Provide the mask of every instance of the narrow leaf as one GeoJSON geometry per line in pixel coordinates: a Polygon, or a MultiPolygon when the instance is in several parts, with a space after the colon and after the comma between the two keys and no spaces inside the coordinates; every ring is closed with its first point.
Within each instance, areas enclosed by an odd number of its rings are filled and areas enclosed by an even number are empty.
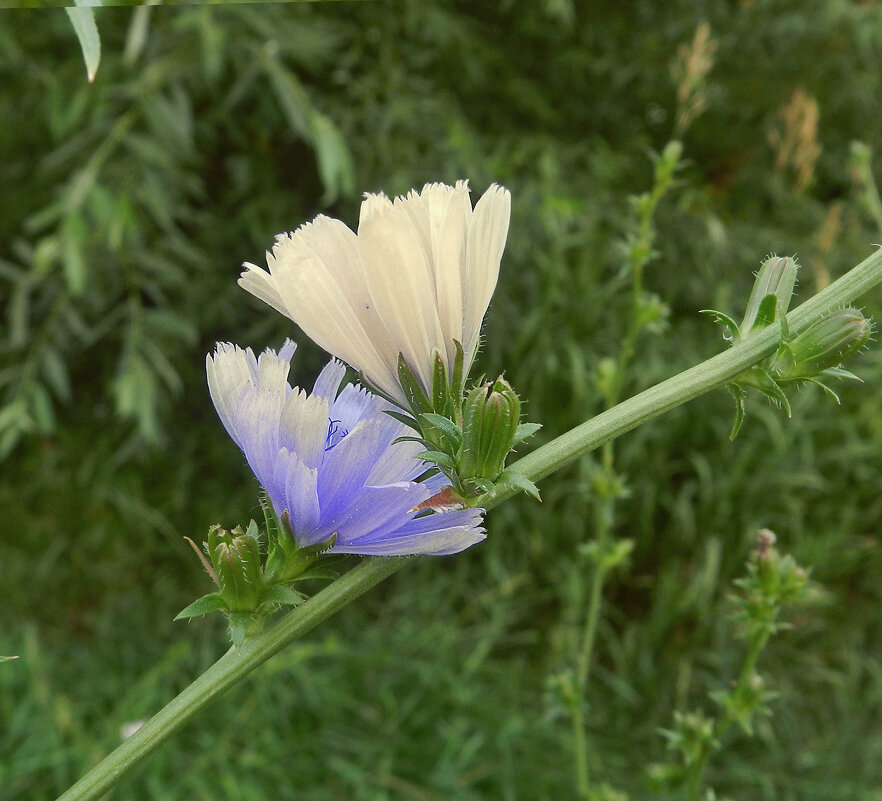
{"type": "Polygon", "coordinates": [[[100,39],[95,21],[93,8],[81,6],[78,2],[77,7],[69,7],[65,9],[69,17],[80,44],[86,66],[88,79],[90,83],[94,82],[100,60],[101,51],[100,44],[100,39]]]}
{"type": "Polygon", "coordinates": [[[762,298],[757,310],[755,319],[751,327],[751,330],[763,328],[773,323],[775,320],[778,307],[778,300],[775,294],[769,294],[762,298]]]}
{"type": "Polygon", "coordinates": [[[496,484],[508,484],[526,492],[540,502],[541,502],[540,492],[536,484],[529,479],[523,474],[511,471],[504,471],[497,480],[496,484]]]}
{"type": "Polygon", "coordinates": [[[418,454],[416,457],[424,461],[437,464],[450,470],[455,470],[456,467],[454,459],[449,455],[438,451],[425,451],[418,454]]]}
{"type": "Polygon", "coordinates": [[[710,316],[712,320],[724,329],[724,339],[731,342],[739,340],[741,336],[739,328],[736,322],[727,315],[716,310],[707,309],[698,311],[703,314],[710,316]]]}
{"type": "Polygon", "coordinates": [[[521,423],[516,430],[514,438],[512,442],[512,447],[514,447],[531,437],[542,428],[542,424],[526,422],[527,423],[521,423]]]}
{"type": "Polygon", "coordinates": [[[217,611],[226,610],[226,605],[219,593],[211,593],[200,598],[189,605],[176,615],[175,620],[186,619],[194,617],[201,616],[217,611]]]}
{"type": "Polygon", "coordinates": [[[425,413],[420,416],[449,439],[452,444],[452,450],[455,451],[459,449],[462,441],[462,433],[458,426],[452,421],[438,414],[432,413],[425,413]]]}
{"type": "Polygon", "coordinates": [[[266,591],[262,600],[263,603],[296,606],[305,601],[305,596],[289,587],[282,585],[275,585],[266,591]]]}
{"type": "Polygon", "coordinates": [[[745,418],[745,406],[746,392],[743,388],[736,384],[726,385],[734,397],[736,404],[735,416],[729,437],[730,441],[734,441],[741,429],[745,418]]]}
{"type": "Polygon", "coordinates": [[[813,379],[808,379],[808,382],[815,385],[819,387],[833,399],[837,405],[841,405],[841,400],[837,393],[827,385],[816,379],[812,378],[813,379]]]}
{"type": "Polygon", "coordinates": [[[418,423],[411,415],[401,412],[386,410],[386,414],[392,417],[406,426],[421,434],[422,433],[418,423]]]}

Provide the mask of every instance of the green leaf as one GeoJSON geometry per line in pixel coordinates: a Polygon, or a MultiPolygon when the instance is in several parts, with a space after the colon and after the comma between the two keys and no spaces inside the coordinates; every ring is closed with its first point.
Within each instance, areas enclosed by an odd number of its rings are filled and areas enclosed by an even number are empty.
{"type": "Polygon", "coordinates": [[[822,382],[814,378],[811,378],[806,381],[819,387],[834,400],[837,405],[841,405],[841,400],[837,393],[831,388],[822,382]]]}
{"type": "Polygon", "coordinates": [[[752,330],[763,328],[773,323],[775,320],[778,307],[778,300],[775,294],[767,294],[761,301],[757,309],[755,319],[751,327],[752,330]]]}
{"type": "Polygon", "coordinates": [[[730,441],[734,441],[741,429],[745,418],[745,405],[746,393],[744,389],[736,384],[730,384],[726,386],[731,392],[734,397],[736,404],[735,416],[729,437],[730,441]]]}
{"type": "Polygon", "coordinates": [[[749,385],[754,387],[782,408],[789,419],[792,415],[789,400],[778,382],[767,370],[759,366],[754,366],[741,376],[741,379],[749,385]]]}
{"type": "Polygon", "coordinates": [[[464,353],[462,345],[459,341],[454,339],[455,350],[455,354],[452,379],[451,384],[452,393],[457,404],[462,394],[465,379],[464,370],[464,353]]]}
{"type": "Polygon", "coordinates": [[[232,612],[229,617],[229,632],[232,643],[236,648],[241,647],[253,618],[252,612],[232,612]]]}
{"type": "Polygon", "coordinates": [[[437,464],[450,470],[456,470],[455,460],[448,454],[437,451],[424,451],[416,455],[416,457],[424,461],[437,464]]]}
{"type": "Polygon", "coordinates": [[[458,450],[462,442],[462,433],[459,427],[452,421],[438,414],[432,413],[425,413],[420,416],[444,435],[449,439],[452,445],[451,451],[454,452],[458,450]]]}
{"type": "Polygon", "coordinates": [[[398,361],[398,376],[400,384],[411,409],[416,413],[421,412],[432,412],[432,407],[431,402],[420,385],[416,377],[404,358],[402,354],[399,354],[398,361]]]}
{"type": "Polygon", "coordinates": [[[389,410],[386,410],[385,413],[418,433],[422,433],[418,423],[412,416],[406,413],[389,410]]]}
{"type": "Polygon", "coordinates": [[[303,594],[298,592],[287,586],[281,585],[276,585],[269,588],[264,594],[261,602],[272,604],[296,606],[303,602],[307,598],[303,594]]]}
{"type": "Polygon", "coordinates": [[[710,316],[712,320],[724,329],[724,338],[726,341],[733,342],[741,339],[741,334],[738,326],[732,318],[725,314],[716,310],[707,309],[698,311],[703,314],[710,316]]]}
{"type": "Polygon", "coordinates": [[[69,17],[81,47],[87,71],[88,79],[90,83],[94,82],[101,56],[100,39],[95,21],[93,8],[88,6],[81,0],[76,0],[76,7],[69,7],[65,9],[69,17]]]}
{"type": "Polygon", "coordinates": [[[512,444],[512,448],[530,438],[542,428],[542,424],[526,422],[519,425],[516,431],[512,444]]]}
{"type": "Polygon", "coordinates": [[[846,380],[853,380],[863,384],[863,381],[860,377],[849,371],[838,367],[824,369],[820,375],[846,380]]]}
{"type": "Polygon", "coordinates": [[[200,598],[189,605],[176,615],[175,620],[186,619],[205,615],[217,611],[226,610],[226,605],[219,593],[210,593],[200,598]]]}
{"type": "Polygon", "coordinates": [[[498,484],[508,484],[522,490],[541,502],[540,492],[536,484],[521,473],[506,470],[501,473],[496,482],[498,484]]]}
{"type": "Polygon", "coordinates": [[[395,444],[403,442],[414,442],[425,445],[428,444],[425,440],[419,437],[405,436],[395,438],[391,444],[395,444]]]}

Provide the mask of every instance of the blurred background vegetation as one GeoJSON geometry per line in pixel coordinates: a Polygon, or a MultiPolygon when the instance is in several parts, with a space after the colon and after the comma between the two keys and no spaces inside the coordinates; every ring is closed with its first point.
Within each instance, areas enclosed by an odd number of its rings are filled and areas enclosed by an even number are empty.
{"type": "MultiPolygon", "coordinates": [[[[421,3],[387,2],[104,8],[96,14],[104,54],[94,85],[87,84],[80,48],[62,9],[0,11],[0,454],[0,576],[0,653],[22,657],[0,666],[0,799],[51,799],[119,741],[121,725],[149,716],[228,647],[222,620],[172,623],[175,613],[209,587],[184,538],[255,516],[257,485],[216,418],[205,388],[204,357],[217,340],[274,348],[289,334],[301,342],[295,378],[309,386],[325,357],[285,320],[236,287],[241,262],[260,260],[276,234],[324,212],[355,225],[362,190],[401,193],[426,181],[470,178],[476,196],[495,181],[513,192],[512,227],[478,370],[507,373],[548,440],[602,408],[594,369],[615,351],[627,321],[624,236],[634,226],[628,198],[652,184],[652,154],[675,136],[683,139],[685,166],[657,211],[657,252],[644,281],[672,310],[663,335],[641,341],[625,391],[628,395],[719,351],[723,341],[699,308],[741,313],[758,263],[768,253],[797,254],[803,265],[797,303],[862,259],[882,237],[882,211],[870,177],[882,162],[882,4],[846,0],[574,3],[567,0],[421,3]]],[[[798,395],[792,421],[756,398],[738,441],[727,441],[733,402],[720,390],[622,438],[616,458],[631,491],[616,520],[616,534],[636,540],[631,566],[609,583],[588,710],[593,774],[641,799],[667,797],[647,780],[645,766],[666,756],[658,729],[732,679],[741,658],[726,598],[759,526],[775,529],[783,549],[814,569],[815,597],[762,658],[777,699],[752,740],[733,736],[708,773],[719,794],[734,799],[882,799],[882,493],[882,351],[876,346],[851,365],[867,383],[842,388],[843,409],[813,390],[798,395]]],[[[571,666],[588,569],[578,545],[591,538],[590,461],[543,481],[543,506],[522,496],[491,513],[489,541],[461,556],[417,562],[271,662],[179,734],[111,796],[128,799],[533,799],[573,797],[570,727],[553,690],[555,677],[571,666]]],[[[879,315],[878,292],[864,308],[879,315]]]]}

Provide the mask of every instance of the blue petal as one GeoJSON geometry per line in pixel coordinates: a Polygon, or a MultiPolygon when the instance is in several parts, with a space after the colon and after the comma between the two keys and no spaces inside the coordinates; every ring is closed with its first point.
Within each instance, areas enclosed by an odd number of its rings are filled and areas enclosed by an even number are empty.
{"type": "Polygon", "coordinates": [[[366,479],[365,484],[371,486],[380,486],[402,481],[412,481],[426,471],[428,466],[420,460],[416,459],[416,455],[426,449],[421,443],[403,442],[391,445],[396,437],[411,435],[415,433],[387,416],[383,415],[398,425],[398,428],[392,437],[386,439],[387,446],[366,479]]]}
{"type": "Polygon", "coordinates": [[[351,503],[344,508],[328,523],[328,527],[338,534],[337,542],[341,544],[382,531],[387,533],[399,528],[415,514],[413,509],[429,497],[429,491],[422,485],[409,482],[401,482],[381,487],[363,487],[356,492],[351,503]]]}
{"type": "Polygon", "coordinates": [[[470,509],[430,515],[410,523],[392,534],[375,533],[337,546],[333,549],[342,553],[385,556],[420,554],[429,555],[444,555],[459,552],[485,539],[484,529],[480,528],[481,510],[470,509]]]}
{"type": "Polygon", "coordinates": [[[318,476],[318,488],[323,520],[328,520],[337,515],[343,504],[348,505],[355,492],[363,486],[365,479],[382,453],[379,437],[381,432],[379,424],[375,421],[362,421],[333,448],[326,452],[318,476]]]}
{"type": "Polygon", "coordinates": [[[261,386],[258,390],[245,394],[236,412],[242,448],[248,462],[261,484],[265,486],[271,479],[280,448],[279,439],[279,422],[282,408],[285,402],[285,391],[279,387],[273,390],[261,386]]]}
{"type": "Polygon", "coordinates": [[[341,382],[345,374],[345,364],[333,358],[323,369],[317,378],[313,390],[313,394],[325,398],[332,404],[335,399],[341,382]]]}
{"type": "MultiPolygon", "coordinates": [[[[380,410],[386,405],[378,398],[359,386],[351,384],[347,384],[332,405],[329,413],[332,419],[341,421],[344,427],[350,431],[363,419],[370,419],[378,417],[380,410]]],[[[389,420],[388,415],[383,415],[389,420]]]]}
{"type": "MultiPolygon", "coordinates": [[[[283,499],[280,509],[273,498],[278,514],[287,509],[296,541],[301,545],[305,544],[318,525],[320,517],[320,508],[317,487],[317,471],[308,467],[297,455],[282,449],[279,455],[276,474],[283,479],[283,499]]],[[[327,537],[322,537],[318,541],[327,537]]]]}
{"type": "Polygon", "coordinates": [[[303,390],[294,390],[289,394],[281,411],[279,425],[279,444],[295,454],[310,468],[316,468],[321,464],[324,454],[328,421],[328,399],[318,396],[307,396],[303,390]]]}

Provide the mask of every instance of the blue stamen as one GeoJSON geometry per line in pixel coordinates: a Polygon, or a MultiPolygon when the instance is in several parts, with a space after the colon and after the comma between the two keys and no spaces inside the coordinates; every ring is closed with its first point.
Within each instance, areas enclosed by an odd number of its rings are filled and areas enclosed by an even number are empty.
{"type": "Polygon", "coordinates": [[[327,452],[338,444],[349,432],[342,424],[342,421],[329,419],[329,424],[326,439],[325,451],[327,452]]]}

